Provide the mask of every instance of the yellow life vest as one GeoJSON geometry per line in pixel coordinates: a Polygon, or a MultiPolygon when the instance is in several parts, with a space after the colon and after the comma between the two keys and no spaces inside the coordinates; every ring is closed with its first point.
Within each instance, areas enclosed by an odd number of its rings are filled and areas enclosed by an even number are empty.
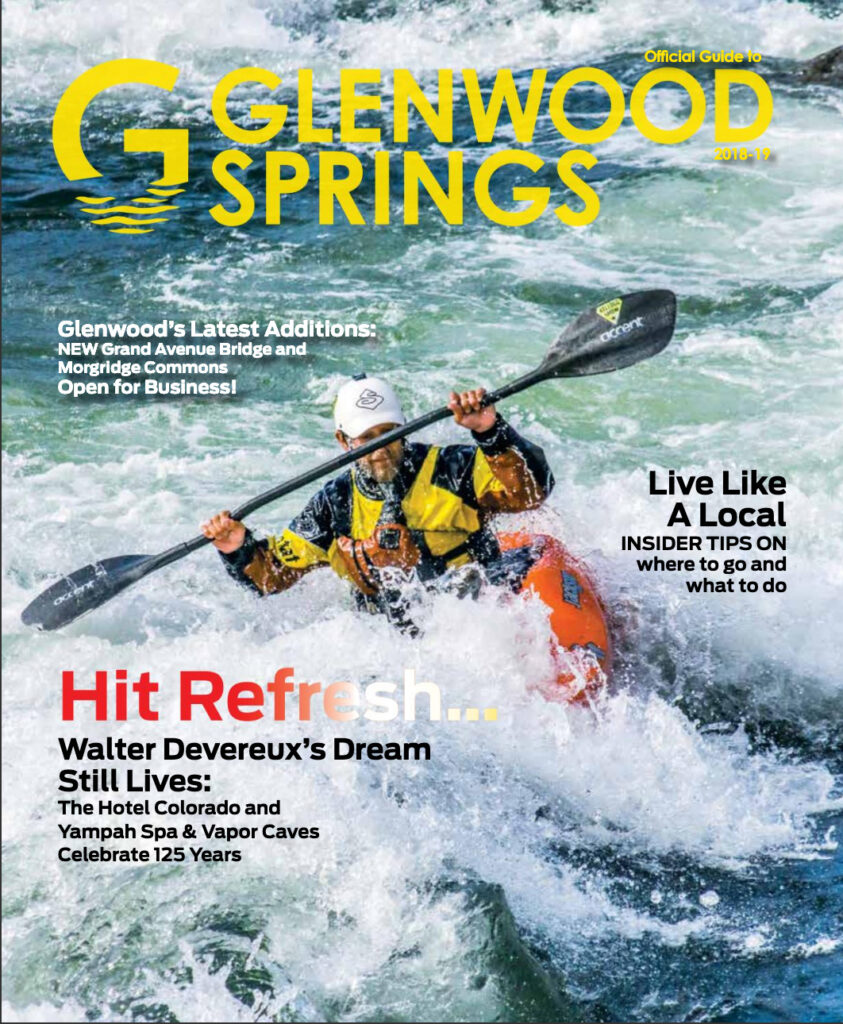
{"type": "MultiPolygon", "coordinates": [[[[435,560],[440,570],[470,562],[475,556],[468,541],[482,530],[483,523],[478,508],[479,499],[490,490],[502,491],[502,486],[492,473],[486,458],[478,447],[463,445],[440,447],[408,442],[399,475],[401,519],[417,540],[424,557],[435,560]]],[[[337,549],[337,537],[345,536],[361,541],[372,535],[384,512],[384,499],[367,495],[355,470],[351,470],[324,486],[280,536],[268,538],[269,548],[278,560],[292,567],[303,568],[326,562],[341,576],[347,576],[345,563],[337,549]]]]}

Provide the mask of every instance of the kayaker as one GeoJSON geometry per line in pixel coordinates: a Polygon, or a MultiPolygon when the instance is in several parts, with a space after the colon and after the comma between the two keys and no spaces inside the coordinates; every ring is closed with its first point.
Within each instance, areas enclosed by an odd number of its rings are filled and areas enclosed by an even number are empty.
{"type": "MultiPolygon", "coordinates": [[[[326,565],[355,585],[358,605],[385,613],[400,626],[412,628],[401,594],[411,579],[427,586],[466,565],[477,564],[492,583],[518,585],[535,557],[527,548],[502,553],[489,523],[494,514],[520,512],[541,506],[553,487],[553,477],[542,449],[520,436],[492,406],[482,407],[485,388],[451,393],[448,404],[458,425],[471,432],[474,443],[441,446],[398,440],[360,458],[352,467],[322,487],[280,535],[258,540],[243,523],[232,520],[228,511],[220,512],[202,525],[202,532],[217,547],[231,577],[262,595],[286,590],[310,571],[326,565]]],[[[406,422],[400,401],[391,386],[382,379],[361,374],[341,386],[334,409],[337,442],[350,451],[406,422]]]]}

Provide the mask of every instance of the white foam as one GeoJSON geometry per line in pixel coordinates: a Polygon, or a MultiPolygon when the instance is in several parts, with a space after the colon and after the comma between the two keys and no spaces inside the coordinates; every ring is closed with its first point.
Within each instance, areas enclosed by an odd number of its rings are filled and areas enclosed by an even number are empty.
{"type": "Polygon", "coordinates": [[[831,24],[804,5],[777,1],[751,4],[740,0],[697,1],[654,8],[643,0],[608,0],[593,7],[549,12],[536,0],[490,5],[477,0],[464,4],[438,4],[433,11],[425,4],[401,3],[391,17],[370,19],[338,18],[332,3],[313,5],[254,2],[240,5],[232,0],[193,0],[168,9],[147,1],[118,8],[104,2],[11,0],[4,6],[4,80],[7,100],[22,110],[39,96],[55,100],[73,76],[90,66],[92,53],[99,61],[129,56],[169,61],[186,70],[195,91],[234,66],[257,63],[290,77],[293,68],[312,67],[325,76],[335,72],[338,66],[431,68],[473,66],[484,68],[584,62],[612,52],[678,46],[761,51],[765,56],[807,58],[828,48],[831,24]],[[34,80],[30,73],[34,59],[40,72],[34,80]]]}

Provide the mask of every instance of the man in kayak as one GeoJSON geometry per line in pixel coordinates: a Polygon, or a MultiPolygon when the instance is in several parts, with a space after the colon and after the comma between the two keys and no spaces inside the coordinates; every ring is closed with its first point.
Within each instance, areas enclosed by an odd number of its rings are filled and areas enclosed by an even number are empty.
{"type": "MultiPolygon", "coordinates": [[[[359,459],[353,467],[321,488],[281,535],[259,539],[225,510],[203,524],[202,531],[218,549],[232,578],[262,595],[286,590],[309,572],[326,564],[354,584],[359,606],[387,614],[399,627],[412,629],[401,593],[411,579],[427,585],[474,562],[492,583],[518,585],[535,557],[526,548],[502,553],[489,523],[496,513],[523,511],[541,506],[555,483],[542,449],[521,437],[491,406],[483,407],[484,388],[450,394],[449,406],[457,424],[471,432],[474,444],[436,446],[399,439],[359,459]]],[[[400,401],[387,381],[362,374],[341,386],[334,409],[337,442],[348,452],[406,422],[400,401]]]]}

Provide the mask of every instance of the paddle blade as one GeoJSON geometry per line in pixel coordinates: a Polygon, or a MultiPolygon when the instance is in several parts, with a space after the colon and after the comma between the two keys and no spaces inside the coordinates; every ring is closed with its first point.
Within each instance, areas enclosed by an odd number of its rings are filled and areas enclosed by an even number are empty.
{"type": "Polygon", "coordinates": [[[676,316],[676,298],[673,292],[666,290],[652,290],[618,296],[584,312],[564,331],[553,345],[539,368],[545,378],[579,376],[603,373],[624,368],[654,355],[667,346],[673,334],[676,316]]]}
{"type": "Polygon", "coordinates": [[[154,560],[148,555],[129,555],[105,559],[86,566],[57,581],[30,603],[24,610],[21,617],[24,624],[48,631],[62,627],[89,611],[101,605],[145,575],[147,565],[154,560]]]}

